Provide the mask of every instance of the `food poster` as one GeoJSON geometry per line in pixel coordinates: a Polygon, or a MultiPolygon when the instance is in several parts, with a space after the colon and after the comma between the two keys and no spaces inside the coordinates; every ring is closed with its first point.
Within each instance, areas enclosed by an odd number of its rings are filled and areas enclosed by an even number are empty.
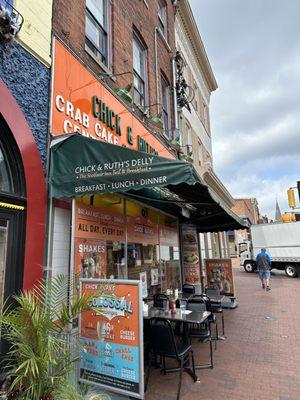
{"type": "Polygon", "coordinates": [[[206,274],[207,282],[207,286],[210,288],[218,288],[221,294],[228,295],[234,295],[234,288],[233,275],[232,264],[231,259],[209,259],[205,261],[206,274]]]}
{"type": "Polygon", "coordinates": [[[151,286],[155,286],[159,285],[159,272],[158,268],[152,268],[150,271],[151,282],[151,286]]]}
{"type": "Polygon", "coordinates": [[[182,253],[183,275],[183,280],[185,284],[201,285],[200,267],[201,267],[199,250],[198,235],[196,227],[192,226],[188,226],[182,225],[182,253]]]}
{"type": "Polygon", "coordinates": [[[79,277],[88,278],[106,278],[106,242],[103,240],[96,240],[81,238],[75,238],[75,245],[74,243],[75,251],[74,263],[75,265],[74,272],[77,282],[76,287],[78,287],[79,277]]]}
{"type": "Polygon", "coordinates": [[[143,369],[142,350],[142,335],[143,329],[139,311],[140,303],[139,284],[136,280],[129,284],[129,281],[117,281],[97,280],[87,281],[81,280],[82,292],[90,297],[90,305],[99,309],[101,313],[94,310],[86,311],[82,313],[80,324],[80,338],[82,346],[80,366],[80,379],[84,381],[105,386],[112,390],[137,396],[143,389],[143,369]]]}
{"type": "Polygon", "coordinates": [[[142,297],[143,299],[148,297],[148,291],[147,276],[147,272],[145,271],[140,273],[140,278],[142,290],[142,297]]]}

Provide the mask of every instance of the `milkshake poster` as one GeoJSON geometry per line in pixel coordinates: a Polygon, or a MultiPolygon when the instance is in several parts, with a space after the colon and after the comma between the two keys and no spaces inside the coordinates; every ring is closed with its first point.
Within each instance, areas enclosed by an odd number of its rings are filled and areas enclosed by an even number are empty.
{"type": "Polygon", "coordinates": [[[207,282],[207,286],[210,288],[215,288],[219,289],[221,294],[228,295],[234,295],[234,288],[233,277],[232,264],[231,259],[206,259],[205,263],[207,282]]]}
{"type": "Polygon", "coordinates": [[[91,309],[82,313],[80,321],[80,339],[81,343],[80,380],[84,382],[98,385],[110,390],[138,398],[142,398],[143,392],[143,352],[139,350],[143,348],[143,331],[141,314],[139,311],[141,303],[141,286],[139,281],[130,281],[95,279],[80,279],[81,293],[89,297],[91,309]]]}

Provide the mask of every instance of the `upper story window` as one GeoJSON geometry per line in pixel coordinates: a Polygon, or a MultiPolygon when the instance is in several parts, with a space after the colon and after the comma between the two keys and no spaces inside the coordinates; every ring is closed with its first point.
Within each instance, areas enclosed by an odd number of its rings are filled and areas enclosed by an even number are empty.
{"type": "Polygon", "coordinates": [[[161,83],[162,103],[162,114],[163,126],[164,134],[165,136],[169,137],[171,136],[170,123],[170,108],[169,89],[169,85],[165,78],[161,75],[161,83]]]}
{"type": "Polygon", "coordinates": [[[106,66],[108,66],[108,4],[108,0],[86,0],[86,44],[88,48],[93,54],[95,58],[106,66]]]}
{"type": "Polygon", "coordinates": [[[199,95],[198,91],[198,87],[196,82],[194,80],[193,85],[193,89],[194,93],[193,94],[194,96],[192,102],[194,108],[197,113],[198,111],[198,95],[199,95]]]}
{"type": "Polygon", "coordinates": [[[202,164],[203,153],[202,144],[199,140],[198,143],[198,163],[200,167],[202,164]]]}
{"type": "Polygon", "coordinates": [[[160,32],[162,33],[165,38],[167,38],[167,6],[165,0],[158,0],[158,24],[160,32]]]}
{"type": "Polygon", "coordinates": [[[138,38],[134,34],[133,41],[133,73],[134,77],[133,98],[135,104],[141,107],[145,107],[146,91],[146,49],[138,38]]]}
{"type": "Polygon", "coordinates": [[[209,110],[207,105],[205,104],[207,103],[203,103],[203,123],[206,131],[208,135],[210,135],[210,131],[209,118],[209,110]]]}
{"type": "Polygon", "coordinates": [[[191,127],[188,122],[187,124],[186,122],[186,144],[187,146],[191,146],[192,144],[192,140],[191,127]]]}

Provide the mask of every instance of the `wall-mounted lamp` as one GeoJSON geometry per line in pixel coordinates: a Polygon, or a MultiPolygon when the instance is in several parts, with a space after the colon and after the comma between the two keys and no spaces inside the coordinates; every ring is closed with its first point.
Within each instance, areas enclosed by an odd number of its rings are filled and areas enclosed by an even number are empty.
{"type": "Polygon", "coordinates": [[[7,48],[11,47],[16,36],[19,32],[23,24],[24,20],[23,16],[6,0],[1,0],[0,5],[0,43],[4,44],[7,48]]]}

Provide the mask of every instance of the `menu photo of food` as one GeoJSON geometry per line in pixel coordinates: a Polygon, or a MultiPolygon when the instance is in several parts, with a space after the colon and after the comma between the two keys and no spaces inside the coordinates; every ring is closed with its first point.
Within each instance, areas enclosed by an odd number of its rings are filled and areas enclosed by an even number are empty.
{"type": "Polygon", "coordinates": [[[190,233],[184,233],[183,236],[183,241],[184,243],[188,243],[191,244],[189,243],[195,244],[197,243],[197,239],[194,232],[193,233],[189,232],[190,233]]]}
{"type": "Polygon", "coordinates": [[[199,261],[199,256],[196,254],[188,254],[190,255],[185,255],[184,257],[184,261],[191,264],[197,264],[199,261]]]}

